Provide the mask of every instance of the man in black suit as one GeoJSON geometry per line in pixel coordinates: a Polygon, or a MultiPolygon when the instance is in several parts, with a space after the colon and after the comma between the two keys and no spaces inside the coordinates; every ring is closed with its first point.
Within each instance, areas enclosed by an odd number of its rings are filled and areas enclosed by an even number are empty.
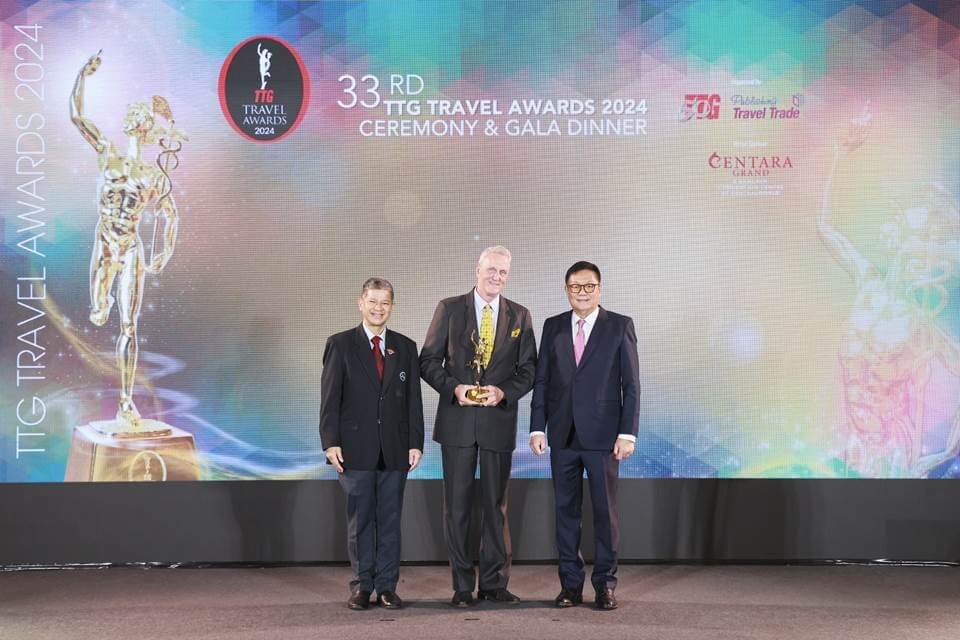
{"type": "Polygon", "coordinates": [[[370,278],[363,285],[358,303],[363,322],[358,327],[330,336],[324,350],[321,390],[320,435],[327,459],[338,470],[340,483],[347,495],[348,553],[353,571],[348,608],[357,610],[368,609],[372,592],[376,591],[378,604],[389,609],[401,608],[402,602],[396,592],[401,551],[400,524],[406,474],[420,463],[424,440],[423,417],[417,348],[415,341],[386,328],[394,302],[392,285],[383,278],[370,278]]]}
{"type": "Polygon", "coordinates": [[[507,517],[507,489],[515,443],[518,401],[531,389],[536,365],[536,344],[528,309],[500,295],[510,273],[511,253],[501,245],[482,251],[476,270],[476,286],[470,293],[441,300],[435,312],[420,354],[421,375],[440,395],[433,437],[441,445],[444,482],[444,528],[453,577],[453,606],[471,606],[477,578],[473,566],[474,550],[468,548],[468,532],[472,513],[474,478],[479,458],[480,472],[481,531],[478,599],[514,603],[520,600],[507,590],[512,554],[507,517]],[[466,396],[472,385],[471,365],[477,350],[473,341],[482,339],[489,346],[481,356],[486,363],[482,396],[475,401],[466,396]]]}
{"type": "Polygon", "coordinates": [[[577,262],[565,273],[566,292],[572,311],[550,317],[544,324],[532,400],[530,446],[534,453],[541,456],[549,441],[551,466],[556,502],[556,532],[561,590],[554,603],[563,609],[581,602],[585,573],[580,549],[583,473],[586,469],[593,507],[595,558],[591,581],[595,591],[595,604],[603,611],[617,608],[615,594],[619,533],[616,506],[616,493],[619,463],[633,453],[639,426],[639,370],[636,335],[632,319],[600,308],[601,280],[599,268],[590,262],[577,262]]]}

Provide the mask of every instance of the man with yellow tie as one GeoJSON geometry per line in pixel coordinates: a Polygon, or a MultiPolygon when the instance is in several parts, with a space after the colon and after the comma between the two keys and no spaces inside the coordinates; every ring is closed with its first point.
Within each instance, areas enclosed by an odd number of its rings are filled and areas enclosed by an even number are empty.
{"type": "Polygon", "coordinates": [[[478,462],[480,470],[481,531],[478,598],[507,603],[520,602],[507,588],[512,554],[507,515],[507,490],[516,438],[518,401],[531,390],[536,367],[536,345],[528,309],[500,295],[510,273],[511,253],[503,246],[494,246],[482,251],[476,269],[476,285],[470,293],[441,300],[435,312],[420,354],[421,378],[437,391],[440,397],[432,439],[441,444],[444,485],[443,519],[453,579],[453,606],[469,606],[474,603],[473,592],[478,580],[472,564],[477,550],[467,548],[473,503],[473,485],[478,462]],[[472,364],[477,355],[477,342],[484,348],[480,355],[484,365],[483,394],[474,401],[467,396],[472,385],[472,364]]]}

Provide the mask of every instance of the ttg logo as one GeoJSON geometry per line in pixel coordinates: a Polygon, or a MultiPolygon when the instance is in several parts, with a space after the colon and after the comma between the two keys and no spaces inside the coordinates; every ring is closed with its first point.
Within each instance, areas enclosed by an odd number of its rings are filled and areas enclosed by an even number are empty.
{"type": "Polygon", "coordinates": [[[259,73],[261,81],[260,88],[254,90],[254,103],[273,103],[274,99],[274,90],[267,88],[267,78],[271,76],[269,71],[271,64],[272,53],[268,48],[263,48],[262,43],[257,43],[257,52],[259,59],[259,73]]]}
{"type": "Polygon", "coordinates": [[[698,120],[717,120],[719,117],[721,99],[719,94],[686,94],[684,97],[684,103],[680,111],[679,117],[680,121],[685,122],[695,118],[698,120]]]}
{"type": "Polygon", "coordinates": [[[263,35],[249,38],[235,46],[222,65],[218,85],[218,93],[222,111],[234,130],[245,138],[257,142],[271,142],[281,140],[299,126],[308,110],[311,86],[307,70],[298,52],[289,44],[276,37],[263,35]]]}

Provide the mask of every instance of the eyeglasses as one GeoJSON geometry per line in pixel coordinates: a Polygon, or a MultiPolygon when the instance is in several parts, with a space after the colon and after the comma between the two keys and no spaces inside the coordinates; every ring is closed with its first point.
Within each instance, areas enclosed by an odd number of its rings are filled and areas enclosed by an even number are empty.
{"type": "Polygon", "coordinates": [[[567,284],[566,287],[569,292],[573,294],[578,294],[583,291],[589,294],[593,293],[599,285],[598,283],[588,283],[586,284],[567,284]]]}

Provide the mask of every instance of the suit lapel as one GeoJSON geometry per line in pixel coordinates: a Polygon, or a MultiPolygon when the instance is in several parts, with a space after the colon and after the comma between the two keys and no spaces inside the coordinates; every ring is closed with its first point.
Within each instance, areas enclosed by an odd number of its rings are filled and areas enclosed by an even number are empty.
{"type": "Polygon", "coordinates": [[[354,348],[354,352],[360,364],[362,369],[366,372],[370,382],[378,390],[382,387],[378,378],[370,344],[362,325],[359,325],[355,331],[354,348]]]}
{"type": "MultiPolygon", "coordinates": [[[[599,342],[605,339],[605,334],[608,327],[608,320],[606,311],[600,307],[595,326],[592,329],[590,337],[585,346],[585,349],[580,362],[579,367],[583,367],[592,354],[597,351],[599,342]]],[[[572,327],[568,324],[568,327],[572,333],[572,327]]]]}
{"type": "Polygon", "coordinates": [[[469,366],[469,362],[473,360],[475,349],[472,340],[479,340],[479,328],[477,324],[475,307],[474,292],[472,291],[464,296],[464,308],[463,325],[464,329],[461,335],[457,338],[457,342],[463,347],[466,357],[464,365],[469,366]]]}
{"type": "Polygon", "coordinates": [[[384,391],[390,386],[393,380],[399,357],[399,353],[398,344],[391,345],[392,340],[389,335],[389,331],[384,331],[386,348],[385,359],[384,378],[382,387],[384,391]]]}
{"type": "Polygon", "coordinates": [[[562,320],[560,330],[557,337],[560,341],[560,351],[564,359],[568,363],[570,371],[575,371],[577,367],[575,356],[571,323],[572,321],[569,314],[562,320]]]}
{"type": "Polygon", "coordinates": [[[512,306],[506,299],[501,296],[494,342],[494,350],[491,357],[489,368],[493,367],[495,361],[502,359],[503,354],[510,351],[508,342],[510,330],[514,323],[515,317],[515,312],[512,306]]]}

